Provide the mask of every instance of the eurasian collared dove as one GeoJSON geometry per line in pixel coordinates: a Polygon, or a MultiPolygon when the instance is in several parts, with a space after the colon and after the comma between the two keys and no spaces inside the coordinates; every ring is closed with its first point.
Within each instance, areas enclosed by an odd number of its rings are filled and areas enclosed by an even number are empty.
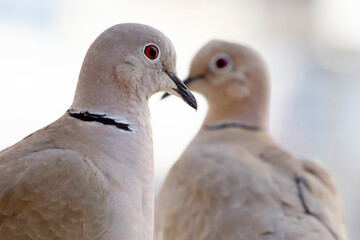
{"type": "Polygon", "coordinates": [[[73,103],[71,107],[62,117],[0,153],[0,239],[5,240],[21,239],[42,240],[58,239],[105,240],[135,240],[153,239],[153,152],[151,126],[149,118],[148,99],[157,91],[171,91],[181,97],[190,105],[196,109],[196,100],[186,87],[175,75],[175,51],[170,41],[163,33],[149,26],[137,24],[118,24],[104,31],[91,45],[83,62],[73,103]]]}
{"type": "Polygon", "coordinates": [[[295,158],[276,145],[267,130],[268,92],[268,76],[262,60],[253,50],[237,44],[214,40],[205,45],[196,55],[192,62],[189,77],[185,82],[189,88],[204,95],[208,102],[209,110],[200,130],[180,158],[171,169],[157,197],[155,208],[155,240],[162,240],[240,240],[268,240],[272,239],[283,240],[343,240],[347,239],[342,207],[337,190],[329,174],[315,162],[295,158]]]}

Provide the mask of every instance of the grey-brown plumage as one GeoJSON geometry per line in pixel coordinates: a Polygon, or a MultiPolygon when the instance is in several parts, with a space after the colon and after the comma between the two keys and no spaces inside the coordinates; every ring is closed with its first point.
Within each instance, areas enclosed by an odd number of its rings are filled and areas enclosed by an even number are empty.
{"type": "Polygon", "coordinates": [[[170,41],[163,33],[149,26],[138,24],[119,24],[108,29],[99,36],[90,47],[83,63],[73,103],[70,109],[56,121],[32,134],[14,145],[0,152],[0,240],[151,240],[153,235],[153,150],[148,99],[158,91],[170,91],[180,96],[189,104],[196,108],[196,101],[186,87],[174,74],[176,58],[175,51],[170,41]]]}
{"type": "Polygon", "coordinates": [[[200,130],[179,159],[171,169],[157,197],[155,207],[155,240],[187,240],[191,239],[204,240],[271,240],[346,240],[347,238],[341,202],[336,188],[329,174],[320,166],[314,162],[293,157],[276,145],[267,131],[268,82],[266,69],[261,59],[253,50],[241,45],[220,41],[211,41],[198,52],[192,62],[189,77],[187,81],[188,87],[203,94],[208,101],[209,110],[200,130]]]}

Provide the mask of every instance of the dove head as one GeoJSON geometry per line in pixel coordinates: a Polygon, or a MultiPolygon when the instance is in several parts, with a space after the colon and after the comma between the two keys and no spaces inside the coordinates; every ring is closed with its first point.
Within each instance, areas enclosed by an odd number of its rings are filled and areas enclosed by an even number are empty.
{"type": "Polygon", "coordinates": [[[236,122],[259,128],[265,128],[267,123],[268,93],[268,74],[264,62],[256,52],[249,48],[238,44],[217,40],[213,40],[204,46],[195,56],[191,64],[189,76],[184,82],[190,89],[198,92],[204,95],[208,102],[210,108],[204,123],[229,122],[236,122]]]}
{"type": "Polygon", "coordinates": [[[129,104],[129,102],[146,102],[155,93],[159,91],[167,91],[180,97],[193,108],[197,107],[195,98],[183,83],[183,82],[176,77],[176,52],[170,40],[161,32],[147,25],[126,23],[113,26],[103,32],[91,45],[85,57],[81,70],[73,104],[73,108],[112,113],[123,104],[129,104]]]}

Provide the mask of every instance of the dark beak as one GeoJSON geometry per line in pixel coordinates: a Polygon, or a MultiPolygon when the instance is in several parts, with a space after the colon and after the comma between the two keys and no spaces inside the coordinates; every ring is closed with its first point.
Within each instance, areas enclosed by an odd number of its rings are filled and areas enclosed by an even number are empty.
{"type": "Polygon", "coordinates": [[[202,78],[202,76],[198,76],[200,77],[189,77],[183,81],[186,86],[187,86],[192,82],[199,78],[202,78]]]}
{"type": "MultiPolygon", "coordinates": [[[[197,79],[197,78],[201,78],[203,76],[198,76],[200,77],[189,77],[182,82],[186,85],[186,86],[197,79]]],[[[166,92],[166,93],[163,94],[161,98],[162,99],[163,99],[169,96],[170,94],[166,92]]],[[[176,75],[175,77],[177,78],[176,75]]]]}
{"type": "MultiPolygon", "coordinates": [[[[192,93],[191,93],[183,82],[174,74],[165,71],[168,76],[173,80],[177,88],[175,89],[176,88],[172,89],[177,92],[187,104],[188,104],[196,110],[197,110],[197,102],[195,98],[192,93]]],[[[164,98],[164,97],[165,96],[161,97],[164,98]]],[[[166,92],[165,94],[167,94],[166,92]]]]}

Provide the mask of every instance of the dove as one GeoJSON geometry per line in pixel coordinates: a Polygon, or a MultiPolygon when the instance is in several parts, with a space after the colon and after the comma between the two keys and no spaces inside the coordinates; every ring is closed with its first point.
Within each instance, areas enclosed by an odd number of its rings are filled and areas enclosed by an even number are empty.
{"type": "Polygon", "coordinates": [[[56,121],[28,136],[19,142],[0,152],[0,239],[9,240],[21,239],[26,240],[74,239],[89,240],[150,240],[153,236],[154,209],[153,184],[154,180],[152,135],[149,114],[148,99],[157,91],[169,91],[180,97],[193,108],[197,107],[195,98],[180,79],[175,75],[176,55],[173,45],[163,33],[147,25],[127,23],[112,26],[99,35],[89,48],[84,59],[80,72],[73,102],[70,108],[56,121]]]}
{"type": "Polygon", "coordinates": [[[170,170],[157,196],[155,204],[155,226],[154,235],[156,240],[187,240],[191,239],[204,240],[271,240],[347,240],[347,236],[341,200],[336,187],[329,173],[318,164],[312,161],[296,158],[278,146],[274,141],[268,131],[268,114],[269,80],[266,66],[260,55],[249,47],[225,41],[212,40],[199,50],[192,61],[189,76],[184,82],[191,91],[198,92],[206,98],[209,108],[200,130],[170,170]]]}

